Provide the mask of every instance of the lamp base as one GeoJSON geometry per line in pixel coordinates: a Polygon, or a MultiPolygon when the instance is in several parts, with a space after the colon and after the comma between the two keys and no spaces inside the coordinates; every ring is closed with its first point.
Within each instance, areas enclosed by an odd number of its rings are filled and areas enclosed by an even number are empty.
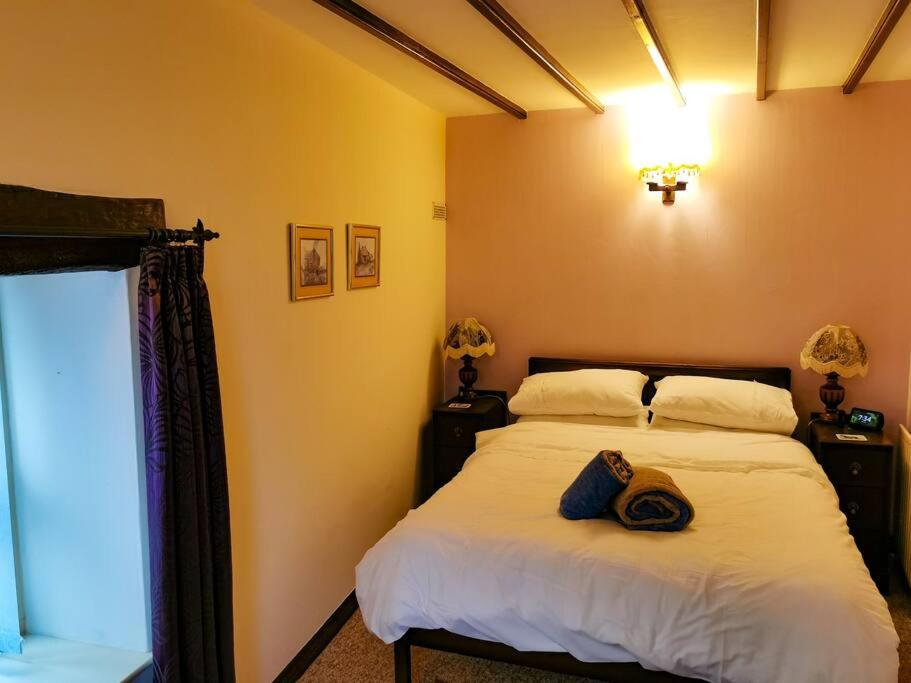
{"type": "Polygon", "coordinates": [[[478,371],[473,365],[473,360],[471,356],[466,355],[462,357],[464,365],[458,370],[459,379],[462,384],[459,390],[459,398],[470,400],[474,398],[474,393],[472,388],[478,377],[478,371]]]}
{"type": "Polygon", "coordinates": [[[839,374],[834,372],[826,374],[827,379],[826,383],[820,386],[819,395],[826,409],[820,416],[819,420],[829,423],[838,423],[841,419],[841,413],[838,408],[845,398],[845,388],[838,383],[839,374]]]}

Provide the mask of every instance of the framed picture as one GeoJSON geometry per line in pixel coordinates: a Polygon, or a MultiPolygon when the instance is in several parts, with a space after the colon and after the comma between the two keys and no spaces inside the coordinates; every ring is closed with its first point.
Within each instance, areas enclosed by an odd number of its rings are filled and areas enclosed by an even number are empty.
{"type": "Polygon", "coordinates": [[[381,256],[380,227],[356,224],[348,224],[348,289],[380,286],[380,262],[381,256]]]}
{"type": "Polygon", "coordinates": [[[293,301],[316,297],[331,296],[333,292],[334,273],[333,264],[333,228],[326,226],[290,224],[291,278],[291,297],[293,301]]]}

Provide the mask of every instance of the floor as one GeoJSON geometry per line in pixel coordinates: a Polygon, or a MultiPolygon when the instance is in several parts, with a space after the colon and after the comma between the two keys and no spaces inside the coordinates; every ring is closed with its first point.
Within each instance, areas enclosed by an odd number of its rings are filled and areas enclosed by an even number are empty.
{"type": "MultiPolygon", "coordinates": [[[[358,611],[299,681],[303,683],[383,683],[393,681],[393,648],[384,644],[365,629],[358,611]]],[[[589,679],[551,674],[542,671],[417,648],[412,648],[413,683],[584,683],[589,679]]],[[[892,592],[888,599],[890,609],[900,640],[900,683],[911,683],[911,595],[903,578],[895,576],[892,582],[892,592]]]]}

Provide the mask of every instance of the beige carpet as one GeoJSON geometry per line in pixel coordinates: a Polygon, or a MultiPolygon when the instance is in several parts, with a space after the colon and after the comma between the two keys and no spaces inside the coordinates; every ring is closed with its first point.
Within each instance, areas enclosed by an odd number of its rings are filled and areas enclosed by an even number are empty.
{"type": "MultiPolygon", "coordinates": [[[[366,631],[358,611],[300,680],[309,683],[383,683],[393,681],[393,650],[366,631]]],[[[531,669],[417,648],[412,649],[412,666],[414,683],[579,683],[589,680],[571,676],[562,676],[531,669]]],[[[892,582],[893,591],[888,600],[895,625],[901,640],[900,652],[901,666],[899,681],[911,683],[911,599],[904,579],[895,576],[892,582]]]]}

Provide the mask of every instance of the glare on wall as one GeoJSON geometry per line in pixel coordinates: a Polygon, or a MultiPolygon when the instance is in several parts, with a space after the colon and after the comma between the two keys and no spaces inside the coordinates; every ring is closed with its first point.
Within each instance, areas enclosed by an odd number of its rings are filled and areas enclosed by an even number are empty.
{"type": "Polygon", "coordinates": [[[625,112],[627,135],[628,159],[631,169],[631,178],[635,178],[641,168],[672,163],[697,164],[704,169],[711,163],[713,147],[710,119],[710,104],[712,97],[722,94],[724,88],[707,84],[683,86],[683,91],[687,102],[686,106],[679,106],[664,86],[633,90],[606,98],[608,104],[623,105],[625,112]]]}

